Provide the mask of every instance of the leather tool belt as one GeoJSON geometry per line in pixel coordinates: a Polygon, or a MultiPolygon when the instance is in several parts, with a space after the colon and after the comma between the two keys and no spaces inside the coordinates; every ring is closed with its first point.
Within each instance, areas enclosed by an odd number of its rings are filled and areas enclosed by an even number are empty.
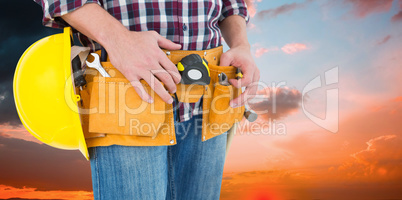
{"type": "MultiPolygon", "coordinates": [[[[88,85],[80,92],[82,100],[80,104],[80,113],[84,134],[88,147],[99,146],[106,146],[116,144],[130,146],[149,146],[172,145],[176,144],[176,138],[174,124],[174,110],[172,105],[164,102],[151,88],[145,81],[140,80],[146,91],[153,97],[154,101],[152,104],[143,101],[131,85],[131,83],[109,62],[101,62],[103,68],[109,73],[111,77],[103,77],[95,70],[87,69],[85,77],[88,85]]],[[[168,58],[175,64],[176,64],[184,57],[190,54],[198,54],[208,61],[208,66],[210,71],[211,81],[209,85],[191,85],[177,84],[177,97],[180,102],[193,103],[203,97],[202,112],[202,129],[201,140],[205,141],[229,130],[235,122],[242,119],[244,112],[244,106],[235,108],[229,107],[229,101],[241,94],[242,90],[231,86],[220,85],[218,75],[223,72],[231,79],[235,78],[236,68],[232,66],[218,66],[222,50],[222,46],[213,49],[202,51],[168,51],[164,50],[168,58]]]]}

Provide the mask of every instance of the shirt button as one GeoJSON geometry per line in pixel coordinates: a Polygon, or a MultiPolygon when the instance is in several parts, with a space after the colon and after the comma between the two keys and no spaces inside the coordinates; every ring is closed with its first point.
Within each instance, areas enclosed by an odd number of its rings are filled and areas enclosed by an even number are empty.
{"type": "Polygon", "coordinates": [[[187,31],[187,25],[185,23],[183,26],[183,31],[187,31]]]}

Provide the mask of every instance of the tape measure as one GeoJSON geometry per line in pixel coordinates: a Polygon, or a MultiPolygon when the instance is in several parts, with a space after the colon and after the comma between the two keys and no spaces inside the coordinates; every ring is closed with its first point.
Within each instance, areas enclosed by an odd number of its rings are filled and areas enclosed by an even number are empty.
{"type": "Polygon", "coordinates": [[[181,74],[182,80],[181,78],[181,83],[185,84],[189,84],[208,85],[210,82],[210,72],[208,66],[208,62],[197,54],[190,54],[182,59],[177,65],[179,73],[181,74]]]}

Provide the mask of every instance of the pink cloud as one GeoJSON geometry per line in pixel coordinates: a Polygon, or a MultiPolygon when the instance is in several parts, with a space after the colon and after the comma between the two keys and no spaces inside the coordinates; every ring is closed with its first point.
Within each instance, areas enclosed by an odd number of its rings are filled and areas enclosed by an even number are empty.
{"type": "Polygon", "coordinates": [[[402,10],[400,11],[398,11],[400,12],[392,17],[392,21],[395,22],[402,21],[402,10]]]}
{"type": "Polygon", "coordinates": [[[280,49],[277,47],[272,47],[268,48],[264,47],[259,43],[256,43],[252,45],[253,49],[255,49],[254,56],[257,58],[261,57],[263,54],[273,51],[277,51],[280,49]]]}
{"type": "Polygon", "coordinates": [[[262,55],[270,51],[268,50],[270,49],[264,48],[259,48],[257,49],[256,50],[255,54],[256,58],[258,58],[262,56],[262,55]]]}
{"type": "Polygon", "coordinates": [[[381,45],[386,43],[390,40],[392,36],[391,35],[387,35],[387,36],[382,39],[382,40],[377,43],[377,45],[381,45]]]}
{"type": "Polygon", "coordinates": [[[353,8],[351,12],[356,16],[360,18],[363,18],[371,14],[378,13],[387,12],[391,10],[393,0],[344,0],[344,2],[348,4],[352,4],[353,8]]]}
{"type": "Polygon", "coordinates": [[[400,6],[399,12],[392,17],[391,21],[395,22],[402,21],[402,0],[399,0],[399,8],[400,6]]]}
{"type": "Polygon", "coordinates": [[[298,43],[290,43],[292,44],[287,44],[281,48],[282,51],[287,54],[293,54],[303,50],[306,50],[307,48],[308,47],[304,44],[298,43]]]}
{"type": "Polygon", "coordinates": [[[14,138],[21,139],[27,141],[36,142],[34,143],[42,144],[42,142],[37,139],[28,132],[23,125],[17,126],[13,126],[9,124],[5,123],[7,124],[0,124],[0,136],[7,138],[14,138]]]}
{"type": "Polygon", "coordinates": [[[279,15],[280,15],[293,12],[293,11],[304,7],[308,4],[312,2],[312,0],[306,0],[305,2],[299,3],[285,4],[276,8],[264,10],[258,13],[258,17],[261,18],[265,18],[269,19],[277,17],[279,15]]]}
{"type": "MultiPolygon", "coordinates": [[[[246,3],[248,12],[249,12],[250,17],[254,17],[256,15],[257,11],[256,4],[255,5],[255,0],[247,0],[245,1],[246,3]]],[[[261,2],[261,0],[256,0],[259,2],[261,2]]]]}
{"type": "Polygon", "coordinates": [[[252,23],[248,23],[247,26],[248,29],[255,29],[256,27],[256,25],[252,23]]]}

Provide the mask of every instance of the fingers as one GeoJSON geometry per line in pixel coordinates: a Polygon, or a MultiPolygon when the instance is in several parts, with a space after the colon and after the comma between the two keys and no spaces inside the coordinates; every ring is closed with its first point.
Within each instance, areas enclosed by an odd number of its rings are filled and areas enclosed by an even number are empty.
{"type": "Polygon", "coordinates": [[[220,66],[230,66],[232,61],[232,57],[228,53],[227,51],[225,54],[224,52],[221,56],[220,61],[220,66]]]}
{"type": "Polygon", "coordinates": [[[238,106],[243,106],[247,100],[253,98],[257,92],[258,86],[257,82],[255,82],[248,86],[243,93],[236,98],[231,100],[230,102],[230,106],[233,108],[240,107],[238,106]]]}
{"type": "Polygon", "coordinates": [[[145,101],[149,103],[153,103],[153,99],[147,92],[144,88],[143,86],[138,79],[130,82],[131,84],[134,88],[136,92],[140,97],[143,101],[145,101]]]}
{"type": "MultiPolygon", "coordinates": [[[[176,65],[173,64],[161,50],[161,55],[159,60],[159,64],[169,73],[173,80],[175,84],[176,84],[180,83],[181,79],[180,73],[179,72],[176,66],[176,65]]],[[[164,83],[166,84],[165,81],[164,83]]]]}
{"type": "MultiPolygon", "coordinates": [[[[231,99],[230,106],[234,108],[236,107],[243,106],[248,99],[250,99],[254,98],[257,92],[258,88],[258,82],[260,78],[260,73],[258,69],[259,68],[256,68],[253,73],[251,80],[252,81],[246,80],[247,81],[242,80],[246,77],[242,77],[244,78],[238,80],[234,79],[230,79],[229,82],[237,88],[241,88],[245,84],[246,88],[244,92],[236,98],[232,100],[231,99]]],[[[246,76],[250,78],[250,75],[246,76]]]]}
{"type": "Polygon", "coordinates": [[[163,101],[169,104],[170,104],[173,102],[173,98],[171,96],[163,86],[161,82],[160,81],[156,79],[154,75],[150,73],[149,73],[142,77],[149,85],[155,92],[155,93],[159,95],[163,101]]]}
{"type": "Polygon", "coordinates": [[[155,32],[154,35],[155,33],[158,35],[155,35],[157,40],[158,45],[163,48],[169,50],[177,50],[181,49],[181,45],[179,44],[174,43],[171,41],[167,39],[155,32]]]}
{"type": "Polygon", "coordinates": [[[162,82],[163,82],[166,87],[170,92],[171,93],[175,93],[176,91],[176,85],[172,78],[172,77],[167,71],[163,69],[158,69],[160,70],[151,70],[151,73],[155,76],[162,82]]]}
{"type": "Polygon", "coordinates": [[[250,71],[244,71],[243,73],[242,71],[243,77],[244,78],[238,79],[229,79],[229,81],[234,87],[239,88],[247,86],[254,80],[254,72],[251,73],[250,71]]]}

